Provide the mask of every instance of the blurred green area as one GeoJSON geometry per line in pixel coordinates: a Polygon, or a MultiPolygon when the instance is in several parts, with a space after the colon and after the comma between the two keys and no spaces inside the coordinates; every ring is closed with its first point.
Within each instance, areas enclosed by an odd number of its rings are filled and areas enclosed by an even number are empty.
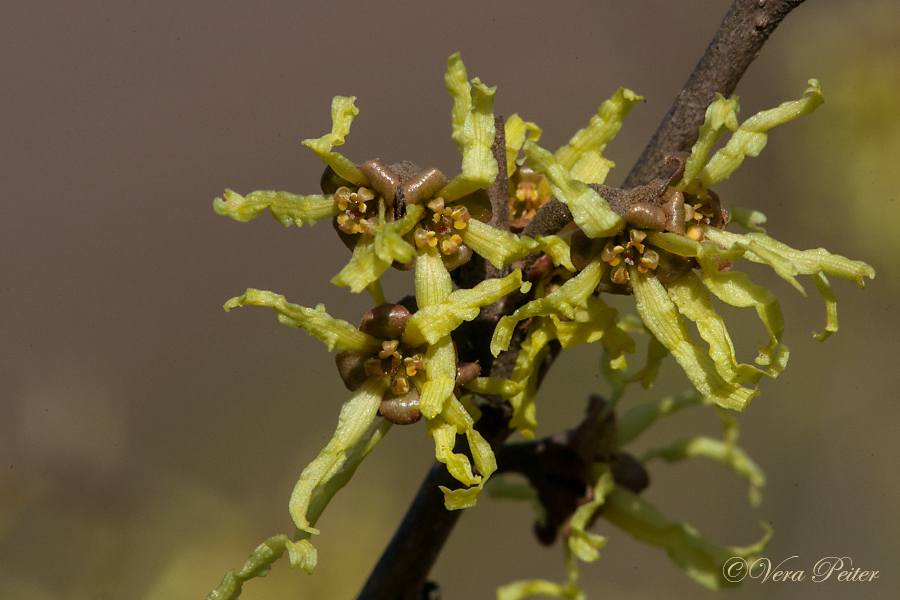
{"type": "MultiPolygon", "coordinates": [[[[354,160],[408,158],[452,172],[460,162],[449,136],[450,101],[441,81],[447,55],[461,49],[470,74],[498,87],[497,113],[518,114],[543,126],[548,148],[564,142],[618,86],[628,86],[649,99],[634,110],[607,154],[619,164],[609,182],[621,182],[718,26],[728,2],[708,0],[687,5],[657,1],[635,5],[577,2],[560,11],[465,2],[435,10],[411,4],[391,9],[351,2],[314,7],[282,2],[262,10],[244,5],[18,5],[0,21],[5,119],[0,170],[7,216],[0,225],[0,279],[4,293],[0,353],[0,597],[89,600],[203,598],[267,536],[293,531],[286,503],[297,474],[329,438],[345,391],[321,345],[262,310],[220,311],[221,303],[251,286],[275,291],[302,305],[325,302],[332,314],[355,322],[371,301],[328,285],[348,255],[327,224],[297,232],[264,218],[244,226],[213,214],[211,199],[228,186],[240,192],[272,188],[313,194],[322,164],[298,142],[328,131],[330,97],[354,93],[361,111],[342,151],[354,160]],[[366,14],[364,31],[334,27],[334,14],[366,14]]],[[[873,584],[747,582],[732,598],[888,598],[900,591],[894,571],[900,483],[895,466],[900,315],[896,307],[900,172],[900,13],[897,2],[807,2],[778,29],[739,87],[744,117],[798,96],[810,76],[821,80],[827,102],[816,113],[773,131],[767,148],[717,189],[725,202],[765,211],[771,235],[798,248],[821,247],[872,264],[879,275],[864,293],[845,281],[835,282],[842,330],[820,346],[809,333],[824,326],[824,308],[817,296],[804,299],[766,270],[749,272],[782,300],[792,356],[787,371],[741,415],[742,445],[765,469],[769,482],[758,510],[747,506],[745,484],[720,467],[699,462],[674,466],[653,465],[649,497],[666,515],[690,522],[715,543],[741,546],[759,538],[759,519],[773,524],[776,536],[765,553],[776,561],[797,554],[807,570],[824,555],[851,556],[855,566],[882,571],[873,584]]],[[[352,598],[363,583],[434,457],[423,427],[394,428],[320,520],[319,567],[312,578],[278,563],[267,578],[247,584],[242,598],[352,598]]],[[[561,550],[541,548],[532,536],[530,507],[484,499],[460,521],[434,573],[449,598],[492,597],[496,587],[517,578],[563,579],[561,550]]],[[[704,598],[710,595],[670,565],[661,551],[641,546],[600,522],[596,530],[611,537],[599,562],[583,568],[582,581],[591,598],[704,598]]],[[[539,436],[577,424],[590,393],[608,391],[599,374],[599,346],[569,350],[550,372],[538,402],[539,436]]],[[[644,443],[647,447],[695,433],[717,433],[716,415],[689,411],[660,425],[644,443]]],[[[762,331],[754,314],[723,309],[743,361],[751,359],[762,331]]],[[[629,393],[628,404],[679,392],[689,385],[675,363],[665,365],[654,391],[629,393]]],[[[391,299],[411,290],[410,278],[391,272],[384,285],[391,299]]]]}

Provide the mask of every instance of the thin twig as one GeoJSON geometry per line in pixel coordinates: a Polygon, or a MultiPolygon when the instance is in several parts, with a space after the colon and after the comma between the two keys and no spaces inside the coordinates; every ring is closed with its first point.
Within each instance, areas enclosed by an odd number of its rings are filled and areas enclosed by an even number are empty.
{"type": "MultiPolygon", "coordinates": [[[[642,155],[631,171],[623,187],[629,189],[663,175],[664,156],[688,149],[694,144],[707,107],[718,92],[729,96],[761,47],[784,17],[804,0],[735,0],[713,40],[642,155]]],[[[436,463],[428,473],[405,517],[359,595],[357,600],[422,600],[429,573],[461,512],[445,510],[439,485],[454,487],[458,484],[448,475],[445,464],[436,463]]],[[[488,403],[478,424],[479,430],[497,451],[511,432],[508,426],[509,406],[488,403]]],[[[540,209],[526,235],[554,234],[571,221],[571,215],[565,206],[554,199],[540,209]]],[[[502,355],[490,365],[490,376],[509,377],[513,363],[502,355]]],[[[480,321],[479,326],[491,332],[501,314],[492,314],[490,319],[480,321]]],[[[508,356],[515,356],[524,336],[514,336],[508,356]]],[[[558,343],[541,367],[545,373],[558,352],[558,343]]]]}
{"type": "MultiPolygon", "coordinates": [[[[727,97],[731,95],[751,63],[758,55],[764,43],[789,12],[805,0],[735,0],[710,45],[667,113],[653,137],[623,183],[622,189],[631,189],[666,175],[665,157],[681,151],[689,151],[696,141],[708,107],[719,93],[727,97]]],[[[530,236],[555,234],[573,220],[571,214],[566,206],[554,198],[540,209],[523,233],[530,236]]]]}

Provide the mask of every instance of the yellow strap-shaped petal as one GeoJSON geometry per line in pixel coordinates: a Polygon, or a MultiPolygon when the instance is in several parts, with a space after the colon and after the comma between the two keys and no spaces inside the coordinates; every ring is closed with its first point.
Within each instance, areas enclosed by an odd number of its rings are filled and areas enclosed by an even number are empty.
{"type": "Polygon", "coordinates": [[[376,283],[384,272],[396,261],[405,265],[415,257],[415,248],[401,237],[410,231],[420,219],[424,211],[423,206],[411,205],[406,207],[406,213],[403,218],[393,222],[385,222],[385,202],[381,200],[379,215],[380,225],[375,228],[374,234],[366,233],[360,234],[349,263],[330,281],[340,287],[349,287],[353,293],[359,293],[376,283]]]}
{"type": "Polygon", "coordinates": [[[821,342],[828,338],[830,335],[838,330],[837,307],[837,299],[825,274],[823,273],[814,273],[811,276],[826,305],[827,320],[825,330],[820,333],[813,332],[814,337],[821,342]]]}
{"type": "Polygon", "coordinates": [[[665,348],[670,351],[696,389],[723,407],[741,411],[745,409],[750,399],[758,394],[758,390],[746,388],[726,380],[717,371],[715,362],[704,348],[691,340],[690,333],[674,302],[670,299],[666,290],[656,278],[643,275],[633,266],[629,271],[630,280],[634,290],[638,312],[647,328],[665,348]]]}
{"type": "Polygon", "coordinates": [[[496,326],[491,343],[491,352],[495,356],[509,347],[513,332],[518,322],[535,316],[547,316],[551,314],[561,314],[571,319],[575,318],[575,308],[585,306],[588,298],[594,291],[608,266],[598,256],[587,265],[583,271],[543,298],[533,300],[517,310],[511,315],[502,317],[496,326]]]}
{"type": "Polygon", "coordinates": [[[457,427],[439,416],[427,421],[428,434],[435,440],[435,452],[437,460],[447,465],[448,470],[455,479],[467,485],[475,485],[481,482],[481,477],[473,474],[471,464],[465,455],[452,452],[456,442],[457,427]]]}
{"type": "Polygon", "coordinates": [[[447,71],[445,75],[445,85],[452,98],[454,103],[451,114],[452,138],[457,145],[460,152],[464,152],[466,137],[464,129],[465,122],[471,110],[471,88],[465,67],[461,59],[461,55],[458,51],[449,57],[447,63],[447,71]]]}
{"type": "Polygon", "coordinates": [[[353,293],[360,293],[379,278],[391,265],[391,261],[379,257],[375,250],[375,237],[368,233],[358,235],[358,240],[349,262],[330,282],[339,287],[349,287],[353,293]]]}
{"type": "Polygon", "coordinates": [[[513,415],[510,421],[510,425],[526,438],[533,439],[537,423],[536,416],[536,398],[539,366],[549,352],[548,344],[555,338],[554,326],[549,319],[544,318],[531,328],[517,355],[511,379],[518,387],[518,391],[508,399],[513,409],[513,415]]]}
{"type": "Polygon", "coordinates": [[[481,307],[491,305],[515,290],[531,287],[529,282],[522,283],[521,271],[517,269],[505,278],[490,279],[480,282],[475,288],[458,290],[451,293],[444,302],[422,308],[408,320],[402,340],[405,344],[415,347],[426,341],[433,344],[439,339],[449,335],[464,321],[471,321],[477,317],[481,307]]]}
{"type": "Polygon", "coordinates": [[[490,187],[496,177],[499,169],[491,151],[495,133],[493,113],[493,98],[496,88],[487,88],[477,78],[469,83],[466,70],[458,51],[448,59],[448,67],[445,76],[445,85],[454,102],[452,113],[452,137],[463,156],[462,173],[436,194],[448,202],[460,198],[478,189],[490,187]]]}
{"type": "Polygon", "coordinates": [[[226,190],[223,198],[214,199],[214,209],[217,214],[230,217],[240,222],[247,222],[255,218],[268,208],[273,217],[287,227],[294,223],[297,227],[314,224],[321,220],[338,214],[339,209],[331,196],[316,195],[302,196],[280,191],[255,191],[243,197],[231,190],[226,190]]]}
{"type": "Polygon", "coordinates": [[[545,175],[556,198],[568,206],[576,223],[588,236],[593,238],[610,237],[624,228],[624,221],[610,209],[608,203],[594,190],[582,182],[572,179],[568,170],[555,159],[553,155],[530,140],[527,140],[523,147],[528,163],[535,172],[545,175]]]}
{"type": "Polygon", "coordinates": [[[590,526],[597,511],[604,503],[608,494],[615,490],[615,485],[612,473],[608,466],[604,466],[593,488],[594,493],[591,500],[577,508],[570,520],[571,532],[567,540],[567,544],[571,552],[581,560],[585,562],[595,562],[600,556],[599,550],[606,544],[607,539],[603,536],[591,533],[585,529],[590,526]]]}
{"type": "Polygon", "coordinates": [[[432,419],[439,415],[447,399],[451,397],[455,386],[456,372],[457,368],[455,350],[451,339],[449,334],[427,348],[425,365],[427,380],[421,389],[419,404],[420,413],[428,419],[432,419]]]}
{"type": "Polygon", "coordinates": [[[704,436],[697,436],[683,439],[666,446],[649,450],[642,456],[641,461],[646,462],[655,459],[661,459],[669,464],[696,457],[702,457],[714,461],[727,467],[750,484],[750,502],[752,506],[757,506],[761,499],[759,489],[765,485],[765,476],[760,467],[740,448],[719,440],[704,436]]]}
{"type": "Polygon", "coordinates": [[[719,547],[706,540],[692,527],[686,524],[668,519],[647,501],[625,489],[618,487],[605,498],[603,517],[638,540],[665,549],[670,559],[691,578],[708,589],[717,590],[738,585],[724,578],[723,567],[731,557],[751,558],[762,552],[771,535],[771,529],[765,527],[766,533],[758,543],[748,547],[719,547]]]}
{"type": "Polygon", "coordinates": [[[541,137],[542,131],[535,123],[523,121],[518,114],[514,114],[506,120],[505,128],[507,172],[511,177],[516,167],[516,159],[527,137],[533,141],[537,142],[541,137]]]}
{"type": "Polygon", "coordinates": [[[698,176],[704,186],[708,188],[729,177],[741,164],[745,156],[757,157],[767,142],[767,131],[776,126],[787,122],[803,114],[809,114],[824,102],[819,82],[815,79],[811,79],[802,99],[782,104],[777,108],[761,112],[746,120],[733,134],[724,148],[720,149],[709,161],[698,176]]]}
{"type": "Polygon", "coordinates": [[[698,140],[694,145],[685,167],[684,175],[677,187],[682,190],[698,176],[708,161],[709,153],[715,144],[726,129],[734,131],[738,128],[737,116],[739,112],[738,97],[727,99],[717,92],[716,99],[706,110],[704,123],[700,128],[698,140]]]}
{"type": "Polygon", "coordinates": [[[623,121],[635,103],[644,98],[625,88],[619,88],[612,97],[601,105],[596,116],[592,117],[587,127],[578,131],[567,144],[560,148],[555,154],[555,159],[567,169],[571,169],[584,154],[592,149],[602,152],[605,147],[615,136],[621,128],[623,121]]]}
{"type": "Polygon", "coordinates": [[[449,273],[441,260],[439,252],[436,248],[426,246],[420,249],[415,267],[415,294],[419,310],[448,301],[452,290],[452,281],[449,273]]]}
{"type": "Polygon", "coordinates": [[[699,276],[693,272],[689,272],[676,281],[670,283],[667,289],[670,297],[677,307],[680,313],[696,324],[700,336],[709,344],[709,355],[712,359],[719,374],[729,383],[747,383],[756,384],[763,375],[775,378],[783,371],[787,361],[787,352],[783,348],[776,356],[776,360],[764,371],[750,365],[738,363],[732,341],[721,316],[715,311],[708,293],[699,276]]]}
{"type": "Polygon", "coordinates": [[[379,351],[382,342],[361,331],[346,321],[331,317],[325,310],[324,304],[320,304],[314,309],[288,303],[283,295],[278,295],[272,292],[249,288],[243,295],[231,299],[223,305],[226,312],[235,307],[247,305],[267,306],[277,310],[279,322],[292,327],[301,328],[324,343],[330,351],[334,349],[341,351],[351,350],[362,351],[379,351]]]}
{"type": "Polygon", "coordinates": [[[314,535],[320,532],[309,523],[307,516],[313,493],[317,487],[325,484],[340,471],[347,459],[346,452],[356,445],[375,418],[385,390],[385,383],[379,378],[369,378],[361,387],[354,391],[350,399],[342,406],[337,427],[331,440],[319,454],[303,471],[292,493],[289,505],[289,511],[298,529],[314,535]]]}
{"type": "Polygon", "coordinates": [[[661,418],[671,415],[687,407],[700,405],[704,403],[704,396],[696,390],[690,390],[675,397],[667,397],[658,402],[638,405],[629,410],[617,420],[617,445],[622,446],[629,444],[642,434],[661,418]]]}
{"type": "Polygon", "coordinates": [[[316,139],[306,139],[301,143],[312,150],[342,178],[358,185],[369,185],[368,179],[358,168],[354,163],[337,152],[332,151],[333,146],[344,145],[344,137],[349,133],[352,120],[360,112],[354,105],[356,97],[335,96],[332,101],[331,112],[333,124],[331,133],[316,139]]]}
{"type": "Polygon", "coordinates": [[[785,325],[779,302],[768,289],[754,284],[746,274],[738,271],[720,272],[712,262],[701,261],[701,278],[704,286],[721,300],[733,306],[745,308],[751,306],[755,308],[758,316],[771,337],[768,345],[760,348],[760,355],[757,360],[757,364],[769,364],[773,352],[781,341],[785,325]]]}
{"type": "Polygon", "coordinates": [[[570,174],[573,179],[589,184],[602,184],[605,180],[610,170],[615,167],[615,163],[612,161],[603,157],[599,151],[591,149],[584,152],[575,164],[570,170],[570,174]]]}
{"type": "Polygon", "coordinates": [[[539,246],[538,241],[526,236],[519,236],[513,233],[496,229],[475,219],[470,219],[464,229],[459,232],[463,242],[475,252],[489,261],[495,268],[499,269],[512,263],[536,251],[539,246]]]}

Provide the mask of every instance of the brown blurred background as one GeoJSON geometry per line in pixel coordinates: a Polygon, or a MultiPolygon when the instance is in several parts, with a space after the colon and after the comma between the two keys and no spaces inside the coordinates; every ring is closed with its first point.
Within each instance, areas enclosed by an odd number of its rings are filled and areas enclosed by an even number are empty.
{"type": "MultiPolygon", "coordinates": [[[[0,332],[0,598],[92,600],[202,598],[266,536],[292,531],[286,500],[300,471],[330,437],[345,391],[319,341],[278,324],[270,310],[221,311],[222,303],[250,286],[273,290],[302,305],[324,302],[332,314],[356,322],[372,302],[328,283],[349,256],[327,223],[297,231],[264,216],[246,225],[214,215],[211,201],[227,187],[243,193],[262,188],[315,194],[322,163],[298,142],[327,133],[332,95],[357,95],[360,113],[342,151],[355,161],[408,159],[455,174],[460,158],[450,138],[450,100],[442,84],[446,58],[459,49],[471,75],[498,87],[496,112],[535,121],[544,128],[543,146],[556,149],[621,85],[645,95],[606,154],[619,164],[607,182],[620,184],[718,27],[729,2],[463,2],[441,5],[416,2],[9,2],[0,12],[0,191],[0,282],[3,294],[0,332]]],[[[717,544],[742,546],[758,539],[761,519],[776,529],[765,556],[808,571],[803,583],[746,582],[732,598],[894,598],[900,591],[897,453],[900,235],[900,9],[895,1],[810,0],[784,21],[738,88],[744,117],[800,96],[810,76],[821,79],[827,102],[817,112],[773,131],[765,151],[717,189],[724,201],[765,211],[770,234],[798,248],[826,248],[873,264],[879,275],[866,292],[837,279],[841,331],[821,345],[809,333],[824,327],[824,307],[808,278],[806,300],[769,271],[748,269],[782,299],[792,357],[788,369],[740,417],[742,446],[764,467],[769,479],[760,508],[749,508],[745,483],[718,466],[699,461],[673,466],[652,463],[649,498],[668,516],[688,521],[717,544]],[[825,556],[849,556],[855,566],[881,572],[875,583],[811,582],[809,569],[825,556]]],[[[381,552],[434,456],[422,425],[394,429],[320,520],[319,568],[312,578],[279,561],[268,578],[247,584],[242,598],[352,599],[381,552]]],[[[561,551],[534,542],[530,507],[485,499],[462,519],[433,574],[449,599],[493,597],[496,586],[525,577],[563,578],[561,551]]],[[[600,561],[583,567],[583,583],[590,598],[712,598],[673,566],[662,551],[635,542],[601,522],[597,530],[611,537],[600,561]]],[[[571,350],[554,367],[539,397],[539,436],[578,422],[588,394],[607,390],[598,373],[599,344],[571,350]]],[[[712,411],[693,411],[661,424],[638,449],[698,433],[719,434],[712,411]]],[[[750,360],[763,331],[750,309],[725,311],[742,360],[750,360]]],[[[654,391],[630,390],[629,405],[681,391],[689,384],[675,364],[667,364],[654,391]]],[[[390,299],[411,290],[411,279],[391,272],[384,283],[390,299]]]]}

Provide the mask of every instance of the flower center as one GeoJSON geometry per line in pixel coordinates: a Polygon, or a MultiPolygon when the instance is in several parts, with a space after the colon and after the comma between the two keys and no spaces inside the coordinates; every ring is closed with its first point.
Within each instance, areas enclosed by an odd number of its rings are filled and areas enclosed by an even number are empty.
{"type": "Polygon", "coordinates": [[[657,268],[660,258],[657,252],[645,246],[643,242],[646,237],[646,232],[635,229],[627,229],[627,236],[623,233],[608,241],[601,252],[601,259],[609,264],[612,268],[610,278],[613,283],[620,284],[626,283],[629,279],[626,265],[636,266],[641,273],[646,273],[657,268]]]}
{"type": "Polygon", "coordinates": [[[361,186],[356,192],[347,187],[341,186],[334,194],[334,200],[341,213],[336,216],[339,229],[345,233],[352,234],[367,233],[378,224],[377,220],[378,210],[377,202],[372,202],[376,196],[373,190],[361,186]]]}
{"type": "Polygon", "coordinates": [[[382,349],[377,355],[370,358],[364,363],[365,374],[370,377],[378,377],[390,382],[391,392],[395,395],[403,395],[409,392],[411,388],[411,380],[415,380],[417,376],[421,378],[424,374],[425,355],[412,349],[406,357],[401,351],[398,340],[382,341],[382,349]]]}
{"type": "Polygon", "coordinates": [[[427,246],[436,247],[445,255],[451,255],[457,252],[462,244],[462,238],[457,232],[465,229],[470,218],[468,210],[465,206],[446,206],[443,199],[438,197],[425,204],[432,214],[422,219],[415,230],[414,237],[416,245],[420,248],[427,246]]]}

